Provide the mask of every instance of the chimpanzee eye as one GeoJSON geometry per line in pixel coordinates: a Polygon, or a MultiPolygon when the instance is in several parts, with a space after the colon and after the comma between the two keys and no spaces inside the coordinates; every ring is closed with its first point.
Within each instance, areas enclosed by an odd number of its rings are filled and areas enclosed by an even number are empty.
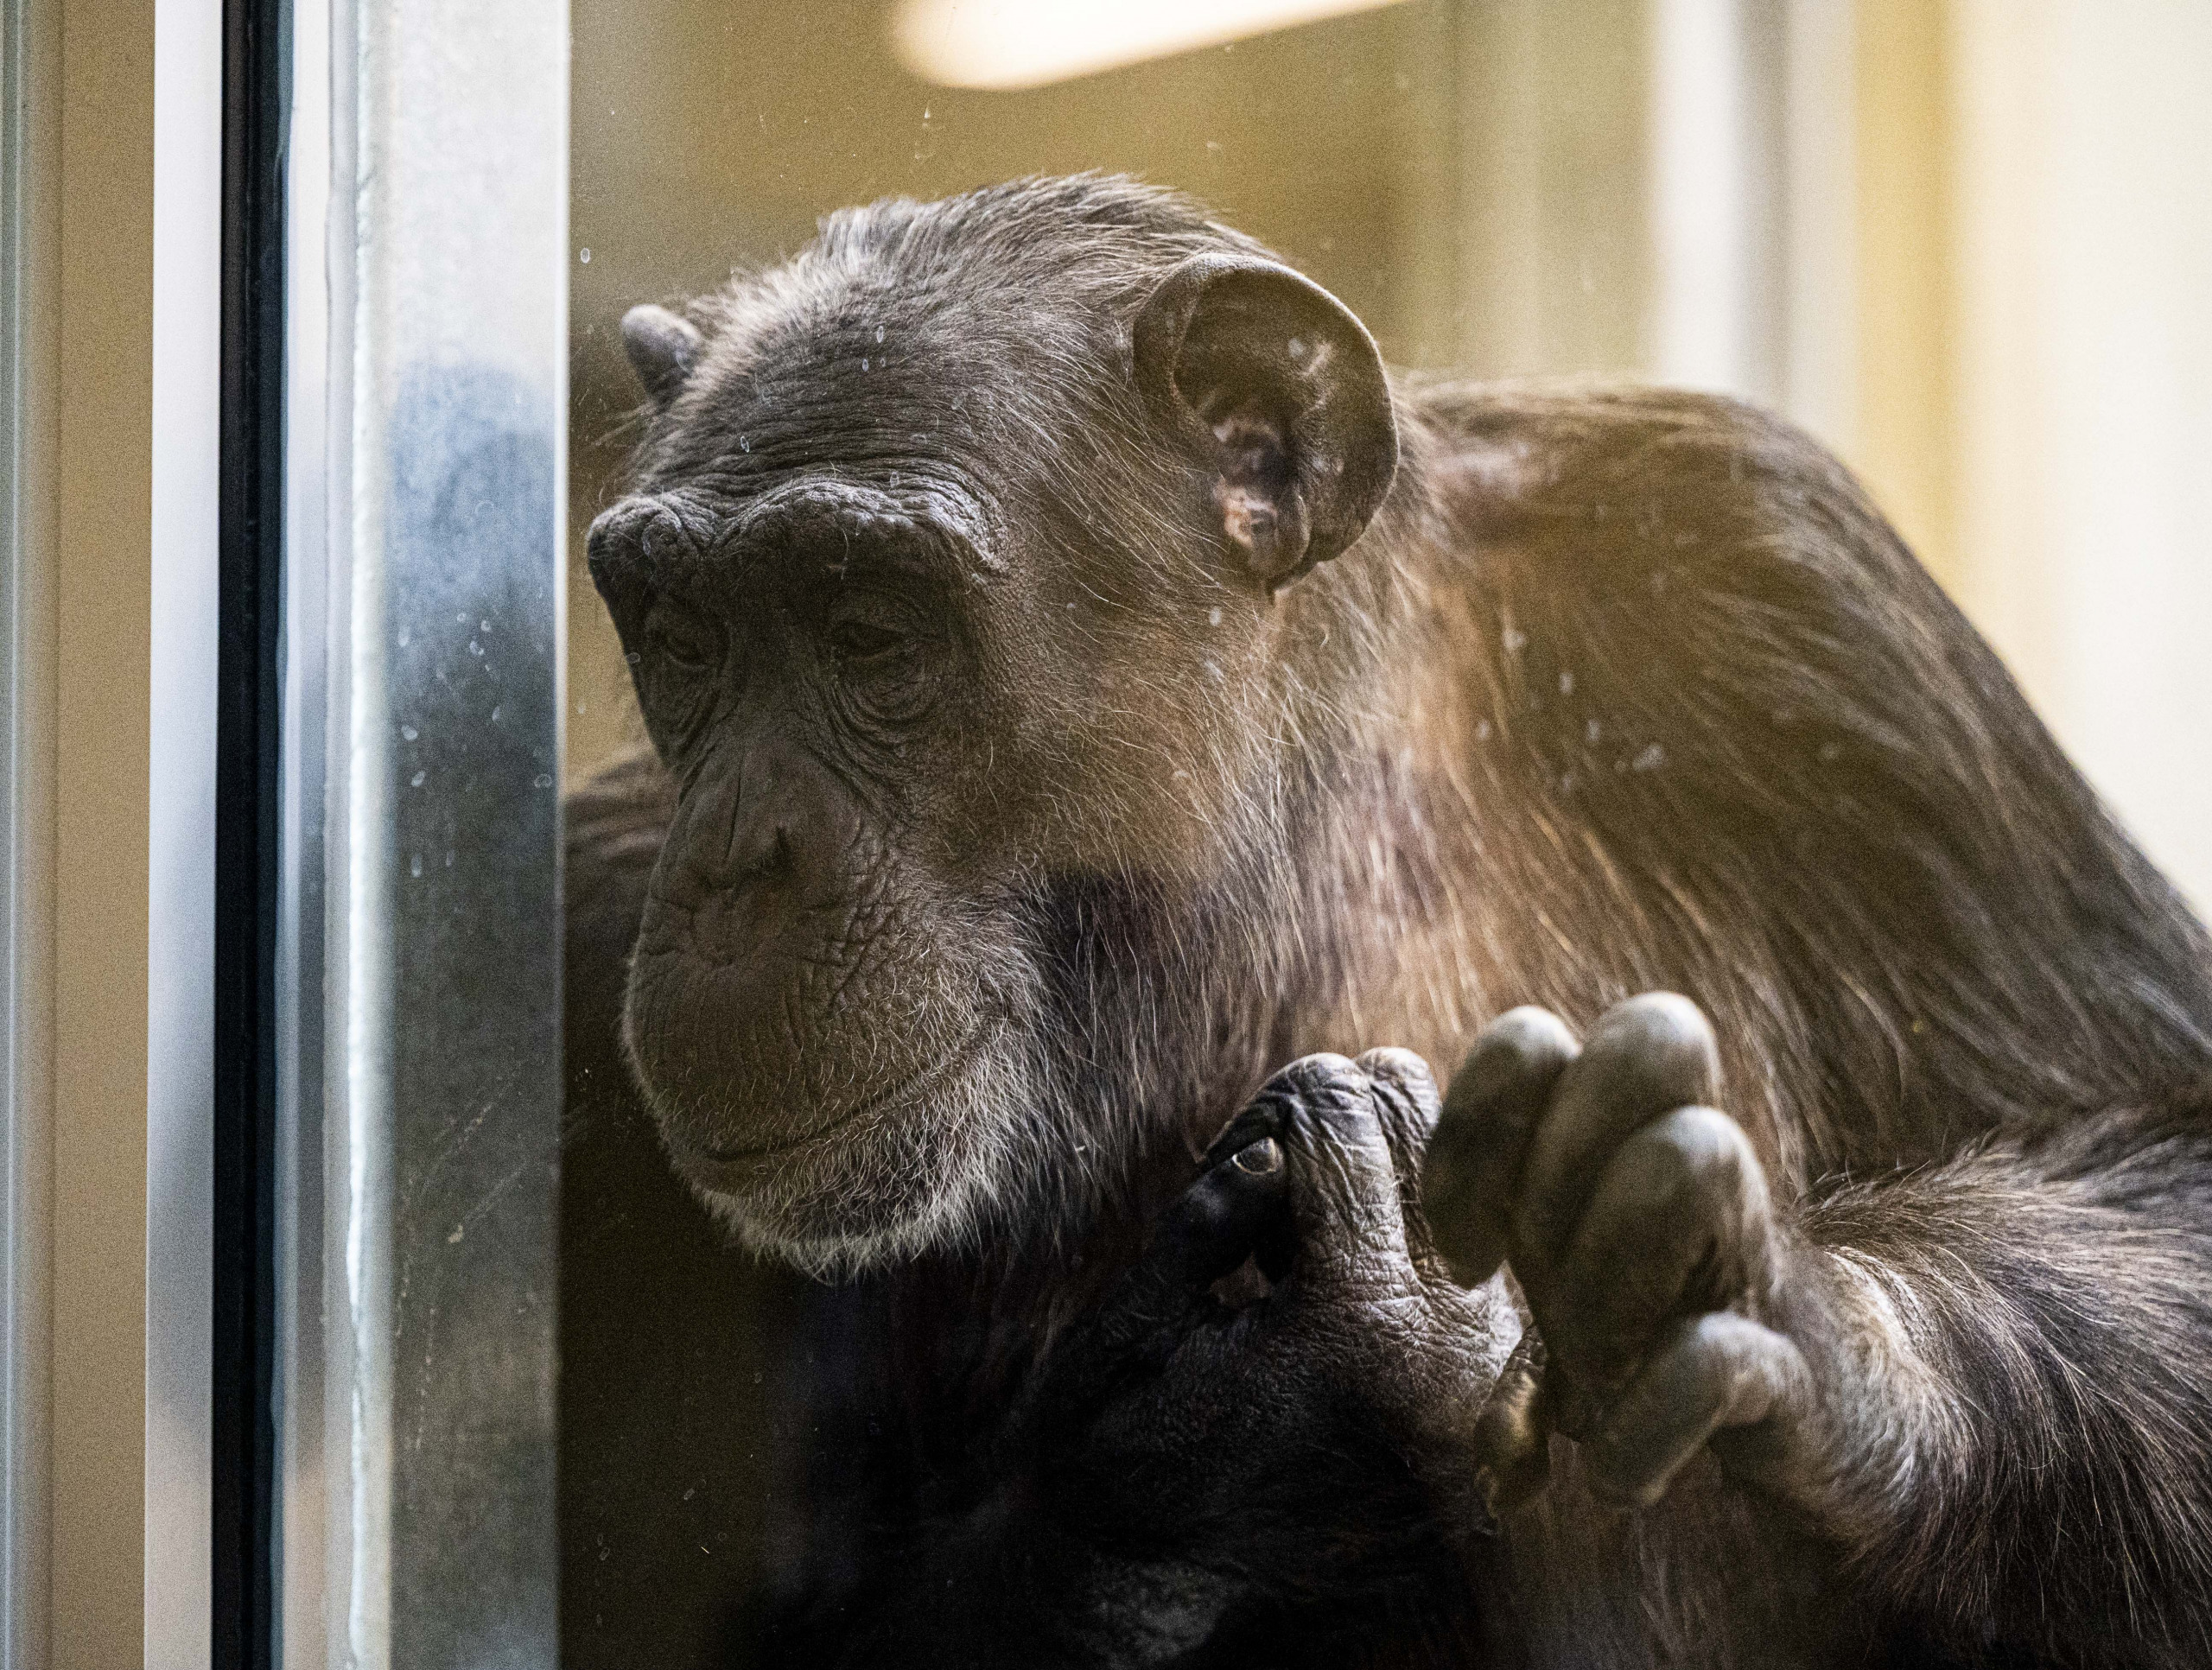
{"type": "Polygon", "coordinates": [[[721,658],[721,635],[712,623],[665,597],[656,601],[647,618],[645,632],[649,645],[661,660],[688,672],[701,672],[719,664],[721,658]]]}
{"type": "Polygon", "coordinates": [[[832,608],[820,638],[833,668],[836,683],[855,711],[882,724],[904,725],[918,719],[931,704],[937,684],[930,654],[931,637],[909,605],[880,594],[850,594],[832,608]]]}
{"type": "Polygon", "coordinates": [[[848,619],[833,625],[827,636],[830,645],[841,657],[859,662],[887,656],[903,647],[906,640],[900,632],[874,622],[858,619],[848,619]]]}

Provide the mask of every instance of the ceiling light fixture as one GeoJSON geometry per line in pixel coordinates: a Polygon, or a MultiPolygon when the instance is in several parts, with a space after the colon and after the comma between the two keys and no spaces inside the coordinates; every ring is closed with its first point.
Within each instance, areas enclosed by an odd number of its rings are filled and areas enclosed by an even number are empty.
{"type": "Polygon", "coordinates": [[[1401,0],[899,0],[891,25],[899,61],[914,74],[942,86],[995,90],[1031,88],[1306,23],[1381,9],[1401,0]]]}

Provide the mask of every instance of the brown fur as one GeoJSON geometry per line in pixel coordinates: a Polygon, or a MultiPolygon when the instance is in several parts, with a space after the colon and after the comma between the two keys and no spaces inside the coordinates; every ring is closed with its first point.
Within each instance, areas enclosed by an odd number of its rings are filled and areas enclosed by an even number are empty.
{"type": "MultiPolygon", "coordinates": [[[[728,1589],[865,1583],[874,1535],[969,1501],[995,1422],[1038,1354],[1128,1254],[1200,1147],[1270,1068],[1304,1052],[1401,1043],[1446,1066],[1498,1009],[1536,1001],[1581,1024],[1638,990],[1681,991],[1712,1015],[1724,1050],[1725,1105],[1748,1129],[1797,1233],[1821,1252],[1855,1332],[1837,1348],[1880,1361],[1900,1395],[1854,1438],[1868,1461],[1803,1543],[1702,1474],[1655,1514],[1623,1519],[1579,1494],[1570,1458],[1544,1505],[1479,1560],[1485,1637],[1537,1662],[1792,1662],[1905,1650],[2183,1664],[2212,1652],[2212,954],[2202,930],[2098,805],[1991,655],[1836,463],[1783,423],[1721,399],[1608,387],[1401,386],[1397,482],[1358,544],[1256,606],[1217,576],[1217,548],[1125,392],[1128,316],[1162,272],[1198,249],[1251,249],[1156,194],[1078,181],[833,221],[817,254],[700,309],[708,356],[653,425],[640,455],[641,492],[712,489],[720,517],[791,471],[853,484],[824,435],[875,457],[900,403],[966,371],[924,454],[996,473],[963,524],[1027,599],[974,715],[992,751],[960,759],[958,805],[941,814],[937,886],[1014,1019],[1003,1048],[946,1106],[990,1137],[931,1184],[940,1211],[839,1241],[758,1238],[824,1267],[895,1267],[855,1286],[784,1299],[791,1331],[756,1348],[785,1381],[772,1445],[859,1481],[789,1487],[783,1526],[728,1589]],[[827,340],[861,342],[878,315],[924,342],[865,417],[826,381],[827,340]],[[800,385],[818,391],[784,441],[733,447],[733,402],[800,385]],[[1811,1612],[1788,1560],[1821,1562],[1811,1612]]],[[[571,1058],[594,1076],[569,1183],[642,1113],[610,1080],[611,987],[669,802],[649,765],[629,764],[576,803],[571,876],[606,906],[572,947],[571,1058]]],[[[591,1437],[675,1479],[724,1438],[696,1418],[650,1432],[657,1400],[684,1402],[680,1354],[591,1437]]],[[[582,1663],[609,1583],[570,1490],[566,1640],[582,1663]]],[[[1458,1650],[1468,1624],[1396,1601],[1393,1624],[1360,1623],[1376,1658],[1458,1650]]],[[[665,1326],[747,1330],[702,1251],[665,1326]]],[[[604,1245],[571,1274],[581,1318],[635,1306],[604,1245]]],[[[1285,1658],[1344,1638],[1314,1621],[1244,1624],[1285,1658]]],[[[675,1212],[626,1136],[639,1213],[675,1212]]],[[[948,994],[925,1033],[957,1032],[964,1000],[948,994]]]]}

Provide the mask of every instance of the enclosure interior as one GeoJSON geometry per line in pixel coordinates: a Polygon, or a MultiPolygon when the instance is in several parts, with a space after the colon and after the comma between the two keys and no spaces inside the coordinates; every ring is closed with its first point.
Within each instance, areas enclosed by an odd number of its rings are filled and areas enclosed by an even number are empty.
{"type": "MultiPolygon", "coordinates": [[[[2144,765],[2145,750],[2212,715],[2178,640],[2132,659],[2120,646],[2173,608],[2202,619],[2212,564],[2190,564],[2181,546],[2136,569],[2114,616],[2068,611],[2101,546],[2069,530],[2021,546],[2018,519],[2057,491],[2036,461],[2067,450],[2057,420],[2006,451],[2019,402],[2002,372],[2011,353],[2094,354],[2093,308],[2020,308],[2005,254],[2092,220],[2052,163],[2008,162],[2024,86],[2056,98],[2069,48],[2054,37],[2006,58],[2000,16],[1897,3],[1748,5],[1694,0],[1406,0],[1210,43],[1007,86],[901,41],[946,6],[882,0],[575,0],[572,12],[566,778],[571,787],[645,744],[622,652],[584,562],[585,530],[616,496],[643,415],[619,321],[639,302],[679,302],[798,250],[828,212],[892,194],[927,199],[1032,173],[1119,170],[1187,192],[1330,288],[1366,321],[1390,365],[1414,376],[1620,375],[1723,391],[1778,408],[1846,458],[1923,559],[1996,640],[2065,740],[2187,890],[2212,887],[2212,802],[2144,765]],[[2123,723],[2107,691],[2145,691],[2123,723]]],[[[738,1457],[665,1501],[641,1491],[628,1506],[640,1531],[563,1573],[563,1629],[606,1632],[658,1603],[647,1559],[723,1559],[730,1495],[767,1488],[738,1457]]],[[[711,1419],[741,1426],[757,1413],[744,1339],[693,1347],[711,1419]]],[[[2141,160],[2177,125],[2131,127],[2094,88],[2064,143],[2141,160]]],[[[746,1265],[672,1183],[670,1210],[690,1213],[685,1259],[746,1265]]],[[[628,1345],[563,1335],[564,1374],[588,1381],[628,1345]]],[[[2161,246],[2108,242],[2114,294],[2165,257],[2161,246]]],[[[2118,66],[2129,53],[2093,29],[2071,61],[2118,66]]],[[[2045,379],[2037,397],[2058,411],[2063,380],[2045,379]]],[[[2151,490],[2173,502],[2179,475],[2169,468],[2151,490]]],[[[2120,478],[2074,485],[2094,500],[2120,478]]],[[[572,1216],[586,1180],[564,1181],[572,1216]]]]}

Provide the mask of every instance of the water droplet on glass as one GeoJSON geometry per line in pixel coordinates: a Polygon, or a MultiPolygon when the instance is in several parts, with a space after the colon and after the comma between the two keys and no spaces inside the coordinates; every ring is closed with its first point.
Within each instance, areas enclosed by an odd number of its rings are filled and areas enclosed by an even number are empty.
{"type": "Polygon", "coordinates": [[[410,786],[416,788],[422,787],[426,779],[427,774],[426,771],[417,770],[410,778],[410,786]]]}
{"type": "Polygon", "coordinates": [[[419,878],[423,873],[422,859],[419,854],[410,854],[410,869],[411,877],[419,878]]]}
{"type": "Polygon", "coordinates": [[[588,264],[592,258],[592,252],[588,247],[580,249],[579,258],[581,264],[588,264]]]}
{"type": "Polygon", "coordinates": [[[416,728],[410,725],[402,725],[400,733],[404,740],[410,742],[418,739],[419,733],[416,728]]]}
{"type": "Polygon", "coordinates": [[[553,778],[549,774],[542,773],[534,778],[533,782],[535,787],[541,789],[550,788],[553,784],[553,778]]]}
{"type": "Polygon", "coordinates": [[[1210,608],[1208,614],[1208,624],[1212,626],[1219,626],[1223,619],[1223,611],[1219,606],[1210,608]]]}

